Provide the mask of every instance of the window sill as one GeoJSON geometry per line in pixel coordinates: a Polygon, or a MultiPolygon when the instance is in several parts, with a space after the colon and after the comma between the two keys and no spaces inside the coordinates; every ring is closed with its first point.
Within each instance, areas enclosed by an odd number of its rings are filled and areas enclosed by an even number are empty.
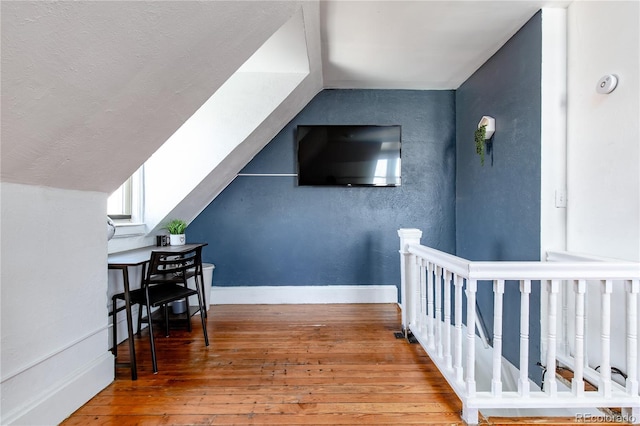
{"type": "Polygon", "coordinates": [[[108,246],[107,250],[108,254],[112,254],[144,247],[152,246],[156,244],[155,236],[149,234],[149,226],[145,223],[127,221],[123,220],[115,223],[116,227],[116,231],[112,239],[108,241],[108,246]]]}
{"type": "Polygon", "coordinates": [[[116,230],[113,238],[124,238],[128,237],[146,235],[146,225],[143,223],[139,223],[121,222],[119,223],[115,222],[116,230]]]}

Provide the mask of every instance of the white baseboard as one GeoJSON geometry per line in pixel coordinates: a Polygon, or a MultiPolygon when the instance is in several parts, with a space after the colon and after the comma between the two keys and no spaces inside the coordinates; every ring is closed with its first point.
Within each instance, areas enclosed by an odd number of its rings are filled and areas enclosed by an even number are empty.
{"type": "Polygon", "coordinates": [[[398,291],[396,286],[392,285],[328,285],[326,286],[265,286],[243,287],[212,287],[211,294],[211,304],[319,304],[342,303],[398,303],[398,291]]]}
{"type": "Polygon", "coordinates": [[[77,370],[66,380],[56,384],[46,390],[40,389],[36,391],[40,396],[6,416],[3,415],[2,424],[35,425],[45,425],[58,424],[79,408],[114,380],[114,359],[111,352],[107,352],[89,364],[77,370]]]}

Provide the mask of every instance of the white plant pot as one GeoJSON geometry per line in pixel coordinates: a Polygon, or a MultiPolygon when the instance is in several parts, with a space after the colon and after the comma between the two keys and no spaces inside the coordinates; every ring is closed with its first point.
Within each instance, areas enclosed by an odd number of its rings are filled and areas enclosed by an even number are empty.
{"type": "Polygon", "coordinates": [[[170,245],[173,246],[185,245],[186,241],[185,234],[171,234],[170,237],[170,245]]]}

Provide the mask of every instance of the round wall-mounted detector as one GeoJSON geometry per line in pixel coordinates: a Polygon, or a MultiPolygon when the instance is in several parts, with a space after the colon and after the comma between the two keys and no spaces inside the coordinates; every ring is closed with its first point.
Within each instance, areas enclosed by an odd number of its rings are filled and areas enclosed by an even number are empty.
{"type": "Polygon", "coordinates": [[[616,88],[618,79],[616,75],[612,74],[609,74],[602,77],[598,82],[596,88],[597,93],[604,94],[608,94],[612,92],[616,88]]]}

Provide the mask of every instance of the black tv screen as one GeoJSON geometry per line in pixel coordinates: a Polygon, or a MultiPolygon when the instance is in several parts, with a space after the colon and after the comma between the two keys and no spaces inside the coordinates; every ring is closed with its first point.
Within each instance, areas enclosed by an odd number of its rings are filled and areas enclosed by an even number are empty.
{"type": "Polygon", "coordinates": [[[297,132],[298,185],[368,186],[396,187],[401,185],[401,125],[298,125],[297,132]]]}

